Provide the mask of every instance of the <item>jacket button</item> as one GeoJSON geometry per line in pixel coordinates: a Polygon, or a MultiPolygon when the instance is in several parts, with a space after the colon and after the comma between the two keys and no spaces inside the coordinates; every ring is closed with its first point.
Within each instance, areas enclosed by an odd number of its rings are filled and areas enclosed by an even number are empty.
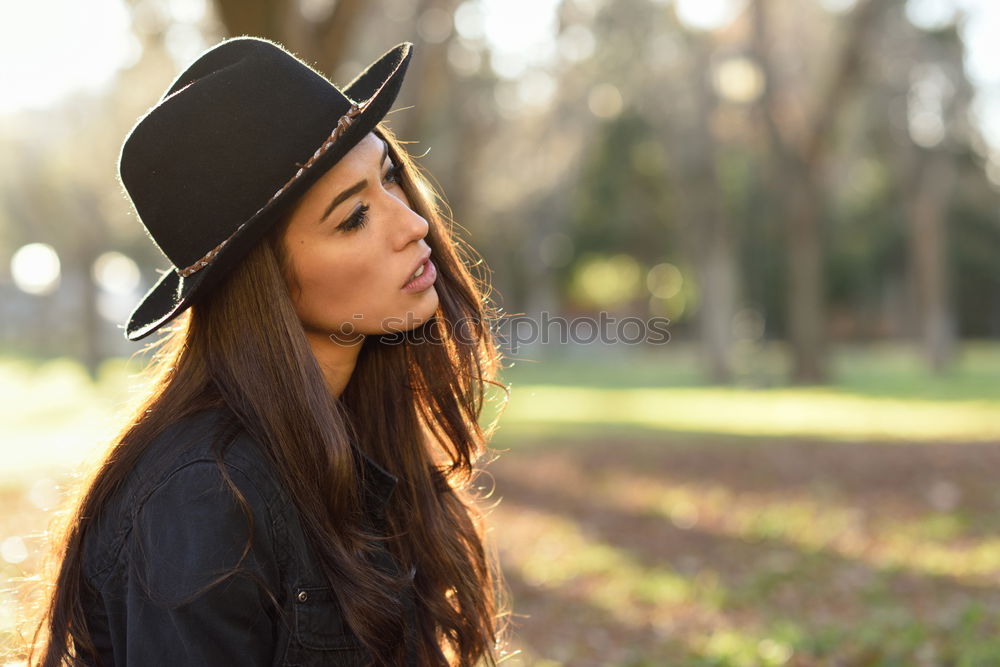
{"type": "Polygon", "coordinates": [[[298,593],[297,598],[299,602],[306,602],[308,599],[308,594],[307,592],[303,590],[298,593]]]}

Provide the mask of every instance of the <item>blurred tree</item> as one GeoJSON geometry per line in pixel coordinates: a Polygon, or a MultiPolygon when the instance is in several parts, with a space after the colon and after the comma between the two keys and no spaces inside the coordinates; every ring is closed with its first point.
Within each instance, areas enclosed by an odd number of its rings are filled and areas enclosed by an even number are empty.
{"type": "Polygon", "coordinates": [[[251,35],[265,37],[282,43],[310,62],[316,63],[323,72],[333,72],[350,52],[361,21],[373,3],[362,0],[339,0],[323,3],[312,3],[315,7],[308,15],[302,11],[302,3],[298,0],[213,0],[217,15],[228,35],[251,35]]]}
{"type": "MultiPolygon", "coordinates": [[[[878,160],[892,190],[881,214],[869,216],[880,223],[870,227],[885,227],[888,218],[900,217],[899,244],[906,254],[899,275],[904,281],[905,322],[897,334],[916,339],[925,362],[932,371],[945,372],[955,356],[965,290],[957,289],[956,278],[973,268],[951,260],[959,247],[970,247],[965,238],[977,223],[960,199],[975,196],[978,208],[995,206],[996,194],[986,181],[983,159],[976,156],[976,147],[986,145],[971,120],[974,89],[965,71],[963,42],[955,24],[932,30],[919,29],[907,19],[903,3],[895,3],[886,11],[881,37],[872,53],[874,73],[862,93],[868,101],[859,124],[871,149],[867,161],[878,160]]],[[[985,274],[979,280],[989,284],[994,280],[985,274]]]]}
{"type": "MultiPolygon", "coordinates": [[[[771,50],[774,38],[770,10],[776,6],[771,0],[752,0],[753,33],[752,46],[753,55],[764,75],[764,87],[758,108],[770,143],[777,183],[783,184],[784,216],[787,223],[788,272],[788,331],[793,357],[793,380],[803,383],[823,382],[827,377],[824,294],[824,259],[821,228],[824,207],[823,170],[832,148],[830,140],[841,109],[863,80],[863,64],[882,11],[888,3],[878,0],[864,0],[856,5],[846,23],[844,40],[838,51],[828,59],[833,65],[798,133],[787,130],[788,111],[780,106],[789,103],[772,62],[771,50]]],[[[798,89],[792,94],[809,99],[812,91],[798,89]]]]}
{"type": "Polygon", "coordinates": [[[949,235],[947,231],[949,208],[957,177],[955,159],[946,148],[925,149],[914,146],[908,152],[911,156],[903,177],[908,180],[906,191],[912,195],[904,201],[907,213],[911,287],[916,314],[918,334],[924,359],[934,372],[944,372],[955,357],[955,325],[951,306],[949,272],[947,262],[949,235]]]}
{"type": "Polygon", "coordinates": [[[729,216],[718,172],[719,145],[712,122],[718,116],[719,99],[712,85],[712,57],[715,45],[711,35],[688,33],[686,43],[689,55],[686,79],[693,88],[692,115],[681,122],[680,130],[687,136],[687,141],[678,144],[678,154],[683,160],[679,170],[679,177],[685,193],[685,214],[691,222],[694,263],[701,295],[698,313],[700,341],[706,374],[713,382],[729,382],[732,378],[732,331],[738,298],[736,284],[737,267],[734,248],[733,223],[729,216]]]}
{"type": "MultiPolygon", "coordinates": [[[[954,359],[956,327],[952,305],[949,265],[949,213],[958,177],[957,154],[962,148],[964,128],[961,120],[969,111],[973,91],[964,71],[962,43],[955,27],[933,34],[910,26],[907,32],[910,44],[910,66],[906,72],[907,132],[897,140],[896,167],[903,183],[905,210],[908,223],[909,275],[917,334],[926,363],[935,372],[944,372],[954,359]]],[[[898,24],[908,25],[903,18],[898,24]]]]}
{"type": "Polygon", "coordinates": [[[675,332],[689,320],[696,325],[705,375],[718,383],[732,379],[731,329],[737,300],[735,251],[732,226],[718,173],[719,145],[715,124],[718,101],[712,85],[711,60],[715,46],[712,35],[684,33],[672,8],[650,2],[606,5],[582,28],[575,3],[566,2],[561,40],[571,43],[582,34],[591,35],[595,46],[592,57],[579,59],[560,74],[560,98],[570,101],[561,110],[560,124],[580,115],[596,117],[584,126],[594,128],[578,133],[582,156],[570,229],[576,245],[576,259],[562,272],[566,281],[590,253],[625,252],[648,267],[664,262],[684,266],[685,297],[673,316],[675,332]],[[586,107],[570,91],[586,99],[586,107]]]}
{"type": "Polygon", "coordinates": [[[441,26],[434,25],[432,32],[440,29],[443,34],[434,34],[434,41],[420,43],[419,57],[415,56],[407,73],[408,87],[414,82],[413,88],[420,91],[419,102],[407,111],[396,130],[401,137],[431,137],[433,131],[442,129],[441,124],[453,127],[457,119],[452,109],[447,106],[435,104],[439,100],[455,100],[451,90],[457,80],[449,71],[447,54],[453,35],[449,23],[459,0],[416,0],[415,16],[431,22],[442,21],[448,28],[446,33],[441,26]]]}

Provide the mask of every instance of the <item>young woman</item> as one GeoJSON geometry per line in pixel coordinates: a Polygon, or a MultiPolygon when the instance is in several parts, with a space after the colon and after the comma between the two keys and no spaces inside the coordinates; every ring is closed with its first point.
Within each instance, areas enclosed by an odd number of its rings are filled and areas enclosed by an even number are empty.
{"type": "Polygon", "coordinates": [[[62,543],[46,612],[35,636],[31,665],[469,665],[496,662],[503,633],[502,581],[470,486],[488,434],[478,424],[486,383],[495,384],[500,359],[493,340],[483,278],[469,273],[476,254],[451,236],[426,180],[382,121],[397,93],[412,52],[407,42],[388,51],[342,91],[281,47],[265,40],[238,37],[209,49],[185,70],[125,139],[119,166],[122,182],[148,233],[174,265],[136,307],[125,333],[137,341],[171,323],[156,355],[155,387],[85,485],[62,543]]]}

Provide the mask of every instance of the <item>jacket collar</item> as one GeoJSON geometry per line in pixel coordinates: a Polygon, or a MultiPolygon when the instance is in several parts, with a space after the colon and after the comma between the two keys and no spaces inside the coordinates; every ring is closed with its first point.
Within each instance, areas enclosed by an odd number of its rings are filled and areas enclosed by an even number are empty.
{"type": "Polygon", "coordinates": [[[388,501],[398,483],[398,478],[390,473],[356,445],[352,445],[356,455],[355,459],[360,462],[359,466],[361,477],[361,482],[365,493],[378,508],[382,508],[388,501]]]}

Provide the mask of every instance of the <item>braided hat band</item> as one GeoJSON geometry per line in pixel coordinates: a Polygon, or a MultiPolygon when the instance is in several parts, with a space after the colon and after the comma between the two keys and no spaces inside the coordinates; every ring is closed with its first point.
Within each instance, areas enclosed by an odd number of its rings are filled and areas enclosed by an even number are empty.
{"type": "MultiPolygon", "coordinates": [[[[283,193],[294,182],[317,160],[325,153],[350,126],[353,121],[369,104],[375,95],[361,103],[354,103],[346,113],[338,120],[334,130],[329,137],[284,185],[274,193],[260,210],[283,193]]],[[[221,249],[230,242],[250,220],[240,224],[232,234],[192,264],[182,269],[175,269],[181,277],[187,277],[208,266],[221,249]]]]}

